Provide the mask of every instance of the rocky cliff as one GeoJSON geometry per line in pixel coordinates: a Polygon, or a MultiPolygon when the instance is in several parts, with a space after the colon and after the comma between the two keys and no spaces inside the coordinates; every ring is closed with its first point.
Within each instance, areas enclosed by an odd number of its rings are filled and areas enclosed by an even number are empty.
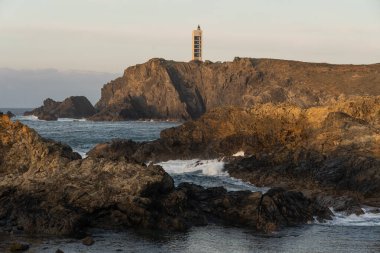
{"type": "Polygon", "coordinates": [[[282,60],[264,59],[235,58],[233,62],[216,63],[208,62],[189,62],[189,63],[169,61],[162,59],[153,59],[145,63],[127,68],[123,76],[105,85],[102,89],[101,98],[96,107],[100,112],[91,118],[95,120],[118,120],[148,118],[161,119],[194,119],[198,118],[207,111],[220,106],[236,106],[249,107],[259,103],[280,103],[287,102],[302,107],[307,107],[324,104],[340,97],[355,95],[380,95],[380,64],[366,65],[340,65],[309,63],[282,60]]]}
{"type": "Polygon", "coordinates": [[[42,106],[24,114],[27,115],[33,115],[37,117],[42,120],[56,120],[59,118],[75,118],[77,119],[89,117],[95,114],[96,110],[87,98],[83,96],[74,96],[67,98],[61,102],[54,101],[54,100],[49,98],[44,101],[42,106]]]}

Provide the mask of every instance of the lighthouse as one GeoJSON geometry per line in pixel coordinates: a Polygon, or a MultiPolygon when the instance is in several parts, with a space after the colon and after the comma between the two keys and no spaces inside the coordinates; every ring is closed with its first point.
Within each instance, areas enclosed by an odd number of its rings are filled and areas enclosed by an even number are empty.
{"type": "Polygon", "coordinates": [[[202,38],[202,31],[199,25],[198,24],[198,28],[192,32],[192,60],[202,61],[202,49],[203,45],[202,38]]]}

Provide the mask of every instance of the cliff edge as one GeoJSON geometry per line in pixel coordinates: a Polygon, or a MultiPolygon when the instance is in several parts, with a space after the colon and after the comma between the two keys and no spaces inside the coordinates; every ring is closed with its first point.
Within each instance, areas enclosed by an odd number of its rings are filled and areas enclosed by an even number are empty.
{"type": "Polygon", "coordinates": [[[95,108],[100,112],[90,118],[94,120],[165,119],[185,120],[198,118],[206,112],[221,106],[229,106],[252,107],[253,105],[271,102],[275,104],[286,102],[304,108],[330,103],[340,97],[348,97],[354,95],[380,95],[380,64],[364,65],[335,65],[323,63],[311,63],[283,60],[269,59],[235,58],[233,62],[191,62],[187,63],[171,61],[155,58],[145,63],[130,67],[126,69],[123,76],[112,81],[103,87],[101,93],[101,98],[95,108]]]}

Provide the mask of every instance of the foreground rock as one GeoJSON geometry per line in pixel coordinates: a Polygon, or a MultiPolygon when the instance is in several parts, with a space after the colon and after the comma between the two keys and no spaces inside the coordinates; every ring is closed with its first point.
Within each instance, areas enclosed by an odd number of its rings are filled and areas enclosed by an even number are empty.
{"type": "Polygon", "coordinates": [[[95,107],[100,111],[91,119],[96,120],[162,119],[170,119],[185,120],[198,118],[204,113],[221,106],[233,106],[250,107],[256,104],[266,103],[270,102],[275,104],[287,102],[302,107],[321,105],[337,100],[339,96],[364,95],[380,95],[380,64],[366,65],[338,65],[309,63],[283,60],[265,59],[236,58],[233,62],[214,63],[210,62],[178,62],[161,59],[153,59],[145,63],[130,67],[126,69],[123,76],[112,81],[102,88],[101,98],[95,107]]]}
{"type": "Polygon", "coordinates": [[[294,105],[276,105],[270,104],[258,105],[249,109],[232,107],[215,109],[195,121],[190,121],[180,126],[162,131],[160,140],[146,143],[138,143],[116,142],[99,145],[88,154],[92,157],[97,157],[104,153],[112,153],[112,147],[119,147],[118,153],[138,161],[161,161],[171,159],[215,158],[228,157],[243,150],[247,158],[231,158],[226,168],[231,175],[259,186],[280,186],[290,190],[302,191],[310,197],[315,198],[323,204],[336,207],[336,210],[361,213],[360,204],[380,206],[380,97],[357,97],[349,99],[342,99],[332,104],[304,109],[294,105]]]}
{"type": "Polygon", "coordinates": [[[42,106],[24,114],[25,115],[32,115],[37,116],[41,120],[53,121],[59,118],[73,118],[78,119],[90,117],[96,113],[95,109],[87,98],[83,96],[73,96],[68,98],[67,98],[62,102],[57,102],[49,98],[45,100],[42,106]]]}
{"type": "Polygon", "coordinates": [[[126,228],[133,227],[155,229],[183,230],[195,225],[204,225],[212,222],[251,227],[263,231],[271,231],[285,226],[310,222],[315,217],[322,219],[330,218],[330,211],[316,202],[306,197],[302,193],[278,189],[274,189],[265,194],[248,192],[228,192],[223,188],[213,188],[205,189],[200,186],[184,183],[175,188],[171,177],[159,166],[139,164],[128,161],[122,157],[112,159],[91,157],[83,159],[68,146],[41,138],[35,131],[18,122],[12,123],[7,116],[0,116],[0,228],[9,232],[17,230],[32,233],[55,234],[82,234],[88,227],[107,228],[126,228]]]}

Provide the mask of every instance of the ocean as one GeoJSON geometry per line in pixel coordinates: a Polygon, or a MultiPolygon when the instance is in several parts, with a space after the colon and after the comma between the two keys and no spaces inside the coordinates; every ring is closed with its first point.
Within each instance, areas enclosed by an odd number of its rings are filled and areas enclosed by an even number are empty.
{"type": "MultiPolygon", "coordinates": [[[[361,216],[352,215],[348,216],[338,213],[333,220],[326,223],[315,223],[285,229],[273,234],[264,234],[248,229],[211,225],[203,227],[193,227],[189,231],[181,233],[166,233],[150,231],[138,231],[134,230],[114,231],[97,230],[91,231],[96,244],[89,247],[82,245],[80,241],[72,238],[37,235],[18,235],[0,234],[0,252],[4,252],[11,241],[24,241],[30,243],[31,249],[27,252],[54,252],[59,248],[66,253],[83,252],[223,252],[367,252],[380,252],[380,214],[375,214],[368,212],[369,207],[363,207],[366,213],[361,216]]],[[[116,122],[94,122],[82,120],[64,119],[53,122],[40,121],[31,116],[25,117],[21,115],[24,110],[10,110],[17,115],[15,119],[35,129],[41,136],[68,144],[85,158],[86,152],[98,143],[118,139],[131,139],[137,141],[146,141],[159,138],[160,131],[167,128],[176,126],[180,123],[170,122],[138,121],[116,122]]],[[[192,182],[206,187],[223,186],[230,191],[240,190],[261,191],[266,191],[268,188],[260,188],[230,177],[223,169],[224,162],[217,160],[199,160],[195,159],[186,161],[180,160],[164,162],[159,164],[174,178],[176,184],[183,182],[192,182]]],[[[0,111],[6,112],[7,108],[0,111]]]]}

